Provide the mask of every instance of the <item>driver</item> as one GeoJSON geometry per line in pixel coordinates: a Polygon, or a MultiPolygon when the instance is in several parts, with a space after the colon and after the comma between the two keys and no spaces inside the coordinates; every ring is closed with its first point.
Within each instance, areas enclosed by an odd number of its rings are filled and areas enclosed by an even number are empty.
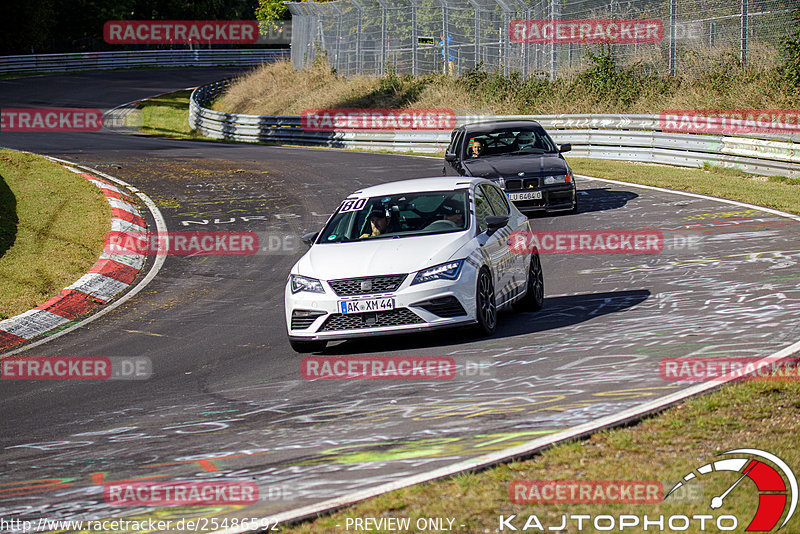
{"type": "Polygon", "coordinates": [[[385,210],[376,210],[371,213],[368,219],[371,225],[372,233],[366,233],[360,236],[360,239],[378,236],[386,232],[389,226],[391,218],[389,212],[385,210]]]}
{"type": "Polygon", "coordinates": [[[453,223],[458,227],[463,227],[464,221],[464,217],[461,204],[453,199],[447,199],[440,208],[443,215],[443,220],[449,221],[453,223]]]}
{"type": "Polygon", "coordinates": [[[481,156],[485,151],[485,142],[479,139],[474,139],[471,147],[472,153],[472,158],[477,158],[481,156]]]}

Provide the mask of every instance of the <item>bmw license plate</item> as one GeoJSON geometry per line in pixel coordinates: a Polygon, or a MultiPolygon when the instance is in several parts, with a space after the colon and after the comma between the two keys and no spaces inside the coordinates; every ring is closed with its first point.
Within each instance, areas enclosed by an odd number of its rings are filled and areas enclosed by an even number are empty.
{"type": "Polygon", "coordinates": [[[339,301],[338,305],[340,313],[347,314],[373,312],[392,310],[395,308],[395,300],[392,298],[379,298],[375,299],[365,299],[357,300],[339,301]]]}
{"type": "Polygon", "coordinates": [[[512,201],[535,200],[542,199],[542,191],[530,191],[532,192],[510,193],[507,194],[508,198],[512,201]]]}

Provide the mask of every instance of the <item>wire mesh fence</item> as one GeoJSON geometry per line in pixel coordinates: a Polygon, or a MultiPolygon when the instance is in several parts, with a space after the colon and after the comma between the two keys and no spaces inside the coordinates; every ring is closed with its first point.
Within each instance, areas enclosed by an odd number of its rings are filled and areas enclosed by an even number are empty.
{"type": "Polygon", "coordinates": [[[584,68],[588,63],[587,51],[595,51],[601,41],[621,64],[638,66],[652,73],[677,74],[687,70],[707,68],[709,61],[732,55],[750,63],[774,59],[780,50],[780,40],[794,29],[792,14],[799,0],[335,0],[327,2],[286,2],[292,16],[293,25],[291,53],[294,67],[300,69],[322,57],[341,74],[383,75],[389,72],[417,74],[435,73],[460,74],[478,65],[488,71],[554,78],[584,68]],[[637,21],[650,21],[647,31],[637,29],[637,21]]]}

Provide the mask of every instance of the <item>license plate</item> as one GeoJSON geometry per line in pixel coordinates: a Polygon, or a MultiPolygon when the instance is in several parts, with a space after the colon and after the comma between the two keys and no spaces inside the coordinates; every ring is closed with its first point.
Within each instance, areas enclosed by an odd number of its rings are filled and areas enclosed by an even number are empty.
{"type": "Polygon", "coordinates": [[[393,298],[379,298],[375,299],[369,299],[342,301],[339,301],[339,311],[343,314],[347,314],[373,312],[392,310],[395,308],[395,302],[393,298]]]}
{"type": "Polygon", "coordinates": [[[542,199],[542,191],[530,191],[532,192],[511,193],[507,194],[510,201],[514,201],[533,200],[542,199]]]}

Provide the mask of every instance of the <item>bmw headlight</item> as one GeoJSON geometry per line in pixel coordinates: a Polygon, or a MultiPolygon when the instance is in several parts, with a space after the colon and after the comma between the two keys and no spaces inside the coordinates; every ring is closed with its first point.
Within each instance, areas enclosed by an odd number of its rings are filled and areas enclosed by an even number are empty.
{"type": "Polygon", "coordinates": [[[411,285],[442,279],[450,280],[454,280],[458,278],[461,269],[465,260],[461,259],[444,263],[419,271],[412,281],[411,285]]]}
{"type": "Polygon", "coordinates": [[[290,286],[293,294],[303,291],[319,293],[325,293],[324,289],[320,281],[316,279],[299,275],[290,275],[290,286]]]}
{"type": "Polygon", "coordinates": [[[544,185],[548,185],[562,183],[566,183],[567,174],[561,175],[553,175],[544,177],[544,185]]]}
{"type": "Polygon", "coordinates": [[[572,177],[571,172],[567,172],[569,173],[557,175],[545,176],[543,182],[544,185],[548,185],[564,183],[569,183],[572,181],[572,177]]]}

